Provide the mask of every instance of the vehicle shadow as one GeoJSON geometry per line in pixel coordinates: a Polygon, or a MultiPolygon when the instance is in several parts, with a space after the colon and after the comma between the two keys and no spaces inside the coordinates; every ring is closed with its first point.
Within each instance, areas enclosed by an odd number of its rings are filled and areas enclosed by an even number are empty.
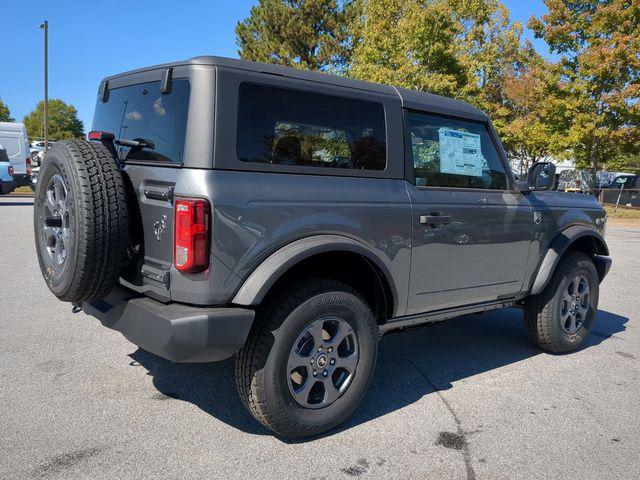
{"type": "MultiPolygon", "coordinates": [[[[376,418],[411,404],[436,390],[447,390],[457,381],[544,353],[529,343],[522,324],[522,311],[514,308],[461,317],[409,332],[387,335],[381,340],[376,371],[368,392],[363,402],[345,424],[325,435],[330,435],[376,418]]],[[[218,363],[200,364],[176,364],[139,349],[129,356],[144,367],[153,378],[153,384],[163,396],[190,402],[216,418],[247,433],[258,434],[271,434],[254,420],[242,406],[235,390],[233,359],[218,363]]],[[[588,349],[624,330],[628,318],[600,309],[594,331],[582,348],[588,349]]]]}

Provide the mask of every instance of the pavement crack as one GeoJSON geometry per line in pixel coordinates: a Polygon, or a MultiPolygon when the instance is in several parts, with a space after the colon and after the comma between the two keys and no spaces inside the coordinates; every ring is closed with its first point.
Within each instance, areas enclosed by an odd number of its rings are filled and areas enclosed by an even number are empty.
{"type": "Polygon", "coordinates": [[[631,359],[636,359],[636,356],[627,352],[620,351],[616,351],[615,353],[620,356],[624,358],[631,359]]]}
{"type": "Polygon", "coordinates": [[[73,467],[75,465],[96,455],[105,449],[104,447],[92,447],[90,448],[80,449],[51,457],[50,459],[42,464],[34,471],[34,475],[38,477],[43,478],[60,472],[73,467]]]}
{"type": "Polygon", "coordinates": [[[427,382],[445,406],[450,413],[456,425],[457,433],[453,434],[450,432],[441,432],[437,443],[447,447],[450,442],[453,448],[462,450],[466,470],[467,480],[476,480],[475,472],[472,465],[469,445],[464,432],[461,426],[461,421],[449,402],[444,396],[441,391],[421,368],[412,361],[408,360],[423,379],[427,382]]]}
{"type": "Polygon", "coordinates": [[[606,333],[594,330],[593,329],[590,333],[601,338],[607,339],[609,338],[613,338],[624,341],[625,339],[612,333],[606,333]]]}

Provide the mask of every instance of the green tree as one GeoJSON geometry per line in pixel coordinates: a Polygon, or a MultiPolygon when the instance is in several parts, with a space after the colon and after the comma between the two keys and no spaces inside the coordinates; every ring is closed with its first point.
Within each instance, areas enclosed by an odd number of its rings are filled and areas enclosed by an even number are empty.
{"type": "Polygon", "coordinates": [[[521,41],[522,25],[510,20],[508,10],[497,0],[356,0],[353,5],[352,26],[353,49],[348,74],[357,78],[448,96],[470,102],[490,115],[499,134],[507,139],[505,146],[510,157],[519,157],[524,164],[529,164],[534,145],[523,145],[521,134],[516,134],[515,119],[522,116],[520,128],[526,124],[530,134],[541,124],[531,124],[534,114],[517,111],[519,98],[509,98],[505,91],[509,79],[521,76],[529,64],[542,61],[530,44],[521,41]]]}
{"type": "MultiPolygon", "coordinates": [[[[76,108],[58,99],[49,100],[48,109],[49,120],[48,129],[48,134],[51,139],[59,140],[64,139],[79,138],[84,136],[83,122],[78,118],[76,108]]],[[[37,105],[35,109],[25,116],[23,121],[25,124],[29,138],[43,138],[44,101],[40,101],[37,105]]]]}
{"type": "Polygon", "coordinates": [[[0,122],[14,122],[15,120],[11,115],[8,106],[3,102],[1,98],[0,99],[0,122]]]}
{"type": "Polygon", "coordinates": [[[236,27],[237,42],[241,58],[256,61],[279,64],[309,70],[324,70],[331,69],[338,70],[346,63],[349,51],[348,44],[347,19],[349,8],[349,2],[338,2],[334,0],[259,0],[259,3],[251,8],[249,17],[238,23],[236,27]]]}
{"type": "Polygon", "coordinates": [[[608,170],[613,171],[633,173],[640,174],[640,155],[636,154],[634,155],[622,155],[618,157],[615,157],[607,162],[607,166],[608,170]]]}
{"type": "Polygon", "coordinates": [[[521,42],[522,25],[510,21],[507,9],[497,0],[356,0],[352,24],[353,48],[350,76],[468,100],[485,109],[491,100],[491,86],[497,87],[504,76],[509,74],[521,63],[526,62],[529,51],[521,42]]]}
{"type": "Polygon", "coordinates": [[[637,152],[640,148],[640,32],[640,2],[633,0],[545,0],[549,13],[539,18],[532,17],[528,24],[538,38],[544,38],[551,50],[561,58],[554,66],[554,73],[557,79],[554,100],[560,105],[554,122],[560,127],[578,167],[591,166],[594,175],[600,165],[637,152]]]}

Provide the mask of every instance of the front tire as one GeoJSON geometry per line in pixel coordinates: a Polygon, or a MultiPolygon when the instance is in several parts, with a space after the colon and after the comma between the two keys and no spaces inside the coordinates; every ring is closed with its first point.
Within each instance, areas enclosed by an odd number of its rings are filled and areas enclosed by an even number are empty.
{"type": "Polygon", "coordinates": [[[525,304],[524,315],[525,326],[531,340],[542,349],[555,353],[564,353],[576,350],[580,347],[589,334],[595,320],[598,305],[599,285],[599,278],[592,260],[582,252],[569,251],[562,259],[550,281],[542,292],[529,298],[525,304]]]}
{"type": "Polygon", "coordinates": [[[283,437],[300,438],[316,435],[335,427],[346,419],[363,399],[373,374],[377,353],[378,330],[374,315],[364,299],[349,286],[333,280],[313,279],[281,295],[259,317],[257,326],[236,358],[236,386],[244,405],[261,424],[283,437]]]}

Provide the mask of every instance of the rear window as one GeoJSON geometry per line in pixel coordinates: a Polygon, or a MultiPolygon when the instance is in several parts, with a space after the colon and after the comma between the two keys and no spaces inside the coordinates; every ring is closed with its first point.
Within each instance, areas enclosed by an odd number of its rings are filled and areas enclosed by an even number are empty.
{"type": "Polygon", "coordinates": [[[22,153],[21,144],[23,142],[22,138],[18,138],[17,136],[7,136],[5,137],[0,137],[0,143],[6,151],[9,157],[14,157],[21,153],[22,153]]]}
{"type": "Polygon", "coordinates": [[[384,170],[386,166],[386,137],[384,107],[380,103],[254,84],[244,83],[240,85],[238,113],[237,153],[240,160],[246,162],[297,166],[320,167],[366,170],[384,170]]]}
{"type": "Polygon", "coordinates": [[[172,82],[171,92],[167,94],[160,94],[160,82],[152,82],[117,88],[110,90],[107,102],[103,103],[99,99],[96,106],[92,130],[111,132],[118,139],[135,140],[141,138],[151,145],[142,149],[122,146],[117,146],[119,156],[123,160],[161,161],[166,162],[183,163],[187,116],[190,88],[188,80],[179,79],[172,82]]]}

